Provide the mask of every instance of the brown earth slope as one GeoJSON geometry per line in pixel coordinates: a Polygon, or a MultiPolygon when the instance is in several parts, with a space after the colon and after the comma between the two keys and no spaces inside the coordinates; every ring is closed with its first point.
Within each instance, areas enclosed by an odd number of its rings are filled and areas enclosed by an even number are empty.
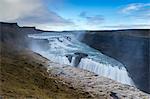
{"type": "Polygon", "coordinates": [[[73,89],[67,85],[63,84],[58,78],[54,77],[50,77],[44,65],[46,65],[45,61],[48,60],[36,54],[35,53],[28,50],[20,50],[18,51],[14,50],[10,47],[2,46],[1,65],[1,78],[0,76],[1,84],[1,90],[0,95],[3,97],[8,97],[5,99],[10,99],[8,98],[13,97],[19,99],[29,98],[44,99],[70,99],[74,98],[76,99],[79,97],[87,97],[82,94],[76,90],[73,89]]]}

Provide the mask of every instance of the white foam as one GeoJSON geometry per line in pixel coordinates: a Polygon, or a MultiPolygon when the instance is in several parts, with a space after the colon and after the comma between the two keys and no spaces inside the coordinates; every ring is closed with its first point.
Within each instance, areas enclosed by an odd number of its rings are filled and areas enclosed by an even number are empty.
{"type": "Polygon", "coordinates": [[[29,37],[36,39],[48,39],[49,41],[49,50],[47,51],[37,51],[33,49],[33,51],[35,51],[53,61],[62,64],[66,64],[72,66],[74,66],[75,57],[72,57],[72,59],[71,64],[66,56],[66,55],[70,54],[72,55],[77,52],[85,53],[88,54],[88,57],[84,58],[82,58],[78,66],[78,67],[95,73],[99,75],[107,77],[122,83],[130,85],[134,85],[133,81],[132,80],[129,76],[127,71],[124,65],[116,60],[107,56],[96,50],[92,48],[87,45],[82,43],[76,39],[74,34],[64,33],[45,33],[41,34],[37,34],[29,35],[29,37]]]}

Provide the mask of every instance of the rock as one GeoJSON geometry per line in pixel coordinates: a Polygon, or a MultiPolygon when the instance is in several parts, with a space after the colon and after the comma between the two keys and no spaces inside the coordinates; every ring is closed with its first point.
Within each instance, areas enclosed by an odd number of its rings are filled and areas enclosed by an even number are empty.
{"type": "Polygon", "coordinates": [[[84,58],[88,56],[88,54],[79,52],[77,52],[72,55],[70,54],[66,55],[66,56],[71,64],[72,60],[72,58],[75,57],[74,63],[73,63],[76,68],[80,62],[82,58],[84,58]]]}
{"type": "Polygon", "coordinates": [[[128,29],[126,30],[122,30],[96,31],[87,31],[84,36],[82,40],[83,43],[85,43],[91,47],[96,49],[108,56],[112,57],[116,59],[125,65],[130,75],[137,87],[144,91],[149,92],[150,94],[150,90],[149,71],[149,64],[150,64],[149,60],[150,54],[149,56],[150,50],[150,46],[149,48],[150,42],[150,29],[128,29]],[[142,75],[139,75],[140,74],[142,75]]]}
{"type": "Polygon", "coordinates": [[[113,99],[119,99],[119,97],[115,94],[117,93],[111,92],[110,95],[113,99]]]}
{"type": "Polygon", "coordinates": [[[72,57],[74,56],[70,55],[66,55],[66,56],[71,64],[72,61],[72,57]]]}
{"type": "Polygon", "coordinates": [[[83,58],[88,56],[88,54],[80,52],[78,52],[74,53],[74,54],[79,56],[83,58]]]}
{"type": "Polygon", "coordinates": [[[84,58],[88,56],[88,54],[77,52],[73,54],[77,55],[75,57],[74,66],[77,67],[80,62],[82,58],[84,58]]]}
{"type": "Polygon", "coordinates": [[[63,74],[60,73],[59,76],[55,76],[58,77],[63,83],[63,81],[67,84],[68,82],[68,85],[73,86],[73,89],[78,90],[82,90],[82,93],[87,93],[84,95],[88,97],[85,98],[91,97],[94,97],[94,99],[149,99],[150,95],[143,92],[136,88],[132,86],[127,85],[119,83],[110,79],[100,76],[95,76],[94,73],[89,72],[85,70],[82,70],[78,68],[76,68],[69,66],[65,66],[65,68],[64,68],[61,66],[53,64],[53,67],[51,68],[57,68],[57,72],[59,72],[59,68],[61,71],[63,68],[63,74]],[[65,74],[67,75],[64,75],[65,74]]]}

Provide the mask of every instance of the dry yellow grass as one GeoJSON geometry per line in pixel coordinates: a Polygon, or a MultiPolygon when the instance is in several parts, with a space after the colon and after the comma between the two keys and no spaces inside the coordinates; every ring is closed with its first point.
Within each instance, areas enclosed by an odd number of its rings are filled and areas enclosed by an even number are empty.
{"type": "MultiPolygon", "coordinates": [[[[28,55],[31,54],[35,54],[32,52],[27,52],[23,50],[21,50],[17,51],[12,49],[10,50],[9,51],[10,47],[3,46],[1,56],[1,65],[0,63],[1,71],[1,75],[0,79],[1,83],[1,89],[0,94],[1,96],[6,98],[7,99],[11,98],[20,99],[27,99],[31,98],[42,99],[76,99],[79,97],[84,97],[84,95],[80,94],[78,94],[77,90],[75,90],[66,85],[62,85],[64,84],[60,82],[56,82],[59,80],[58,79],[51,77],[49,77],[49,75],[41,62],[34,57],[30,57],[35,55],[28,55]]],[[[42,58],[42,57],[37,55],[38,57],[42,58]]]]}

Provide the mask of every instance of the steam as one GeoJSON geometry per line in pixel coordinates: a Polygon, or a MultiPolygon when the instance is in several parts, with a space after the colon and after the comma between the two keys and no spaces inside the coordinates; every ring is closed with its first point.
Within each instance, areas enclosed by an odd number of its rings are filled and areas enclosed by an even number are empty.
{"type": "Polygon", "coordinates": [[[27,36],[32,39],[29,44],[29,48],[33,51],[40,54],[45,57],[48,58],[49,57],[47,53],[48,53],[49,47],[49,41],[46,39],[41,39],[33,38],[31,35],[33,34],[27,36]]]}
{"type": "Polygon", "coordinates": [[[79,32],[75,32],[76,36],[76,38],[80,41],[82,41],[84,37],[84,36],[86,33],[86,31],[77,31],[79,32]]]}

